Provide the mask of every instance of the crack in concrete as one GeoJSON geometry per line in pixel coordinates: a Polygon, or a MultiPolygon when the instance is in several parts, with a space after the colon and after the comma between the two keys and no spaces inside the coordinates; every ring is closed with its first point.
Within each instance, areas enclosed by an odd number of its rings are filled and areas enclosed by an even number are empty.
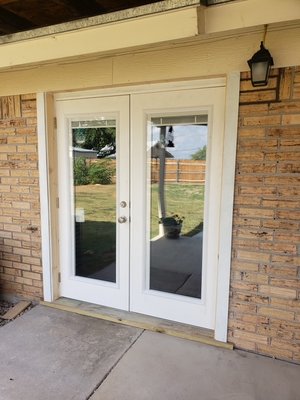
{"type": "Polygon", "coordinates": [[[140,334],[139,333],[135,339],[124,352],[117,360],[104,376],[102,379],[96,386],[92,391],[86,398],[85,400],[89,400],[99,388],[102,384],[123,358],[127,353],[133,346],[142,335],[145,331],[145,328],[140,334]]]}

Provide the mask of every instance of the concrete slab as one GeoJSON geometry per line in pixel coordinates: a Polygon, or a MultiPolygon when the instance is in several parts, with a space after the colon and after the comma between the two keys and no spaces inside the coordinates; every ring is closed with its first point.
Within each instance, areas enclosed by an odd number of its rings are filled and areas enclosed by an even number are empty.
{"type": "Polygon", "coordinates": [[[299,400],[300,386],[300,366],[240,351],[233,351],[220,349],[152,332],[144,332],[141,336],[125,355],[91,398],[91,400],[154,400],[250,400],[299,400]]]}
{"type": "Polygon", "coordinates": [[[86,399],[142,332],[141,330],[104,321],[41,306],[37,306],[6,326],[0,328],[0,400],[82,400],[86,399]]]}
{"type": "Polygon", "coordinates": [[[194,236],[190,237],[181,236],[179,239],[169,239],[162,237],[151,241],[150,251],[151,263],[152,266],[161,270],[175,271],[190,274],[201,274],[202,266],[202,248],[203,234],[200,233],[194,236]]]}
{"type": "Polygon", "coordinates": [[[201,279],[202,279],[201,275],[197,274],[192,274],[187,280],[182,287],[177,290],[176,294],[181,294],[187,296],[198,298],[201,298],[201,279]]]}
{"type": "Polygon", "coordinates": [[[162,270],[162,269],[151,267],[150,272],[150,289],[167,292],[173,293],[177,293],[177,292],[184,284],[188,279],[190,275],[182,272],[162,270]]]}

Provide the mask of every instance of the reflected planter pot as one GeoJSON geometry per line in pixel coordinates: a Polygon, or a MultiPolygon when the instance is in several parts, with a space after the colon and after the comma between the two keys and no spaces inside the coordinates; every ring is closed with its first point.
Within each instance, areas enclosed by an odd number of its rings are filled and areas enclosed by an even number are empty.
{"type": "Polygon", "coordinates": [[[167,225],[163,224],[164,231],[164,235],[166,238],[173,239],[178,239],[180,236],[182,225],[183,224],[171,225],[167,225]]]}

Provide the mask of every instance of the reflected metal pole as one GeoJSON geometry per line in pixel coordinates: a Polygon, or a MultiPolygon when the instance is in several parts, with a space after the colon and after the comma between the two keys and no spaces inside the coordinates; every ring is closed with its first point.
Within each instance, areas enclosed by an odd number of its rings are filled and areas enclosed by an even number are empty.
{"type": "MultiPolygon", "coordinates": [[[[158,214],[159,218],[163,218],[166,216],[165,199],[165,166],[166,168],[165,161],[165,149],[166,131],[166,127],[161,125],[160,130],[160,141],[159,158],[160,162],[159,171],[159,186],[158,207],[158,214]]],[[[163,227],[161,223],[160,228],[160,234],[163,234],[163,227]]]]}

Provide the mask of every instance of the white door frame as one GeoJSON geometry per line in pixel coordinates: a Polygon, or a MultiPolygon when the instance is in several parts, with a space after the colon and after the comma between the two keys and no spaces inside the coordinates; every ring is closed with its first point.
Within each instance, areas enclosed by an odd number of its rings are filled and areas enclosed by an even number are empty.
{"type": "MultiPolygon", "coordinates": [[[[215,339],[223,342],[227,342],[228,314],[231,255],[233,203],[237,131],[240,76],[239,72],[232,72],[225,77],[190,81],[136,86],[128,88],[117,88],[67,93],[59,93],[54,97],[67,99],[76,98],[85,98],[120,94],[147,93],[154,91],[175,90],[181,89],[226,86],[225,124],[224,139],[224,150],[222,174],[222,185],[220,217],[220,230],[219,253],[216,310],[215,339]]],[[[47,105],[45,93],[37,93],[38,130],[38,143],[40,182],[41,222],[42,251],[44,301],[54,301],[55,289],[53,285],[52,252],[51,233],[51,219],[49,195],[50,188],[47,136],[47,105]]]]}

